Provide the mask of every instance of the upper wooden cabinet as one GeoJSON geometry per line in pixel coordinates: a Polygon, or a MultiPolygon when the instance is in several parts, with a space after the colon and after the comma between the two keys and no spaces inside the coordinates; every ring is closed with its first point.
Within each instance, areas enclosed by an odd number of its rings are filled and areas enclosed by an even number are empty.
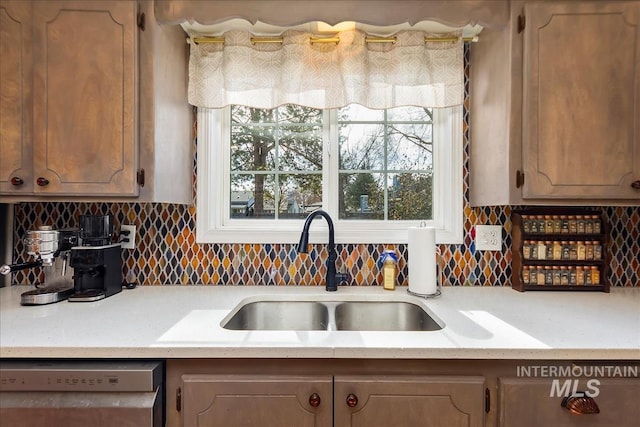
{"type": "Polygon", "coordinates": [[[623,3],[605,2],[574,2],[525,5],[524,58],[523,159],[524,177],[523,197],[592,198],[640,199],[640,190],[632,187],[633,181],[640,181],[640,1],[623,3]]]}
{"type": "Polygon", "coordinates": [[[472,205],[521,204],[640,204],[640,54],[640,1],[543,2],[529,3],[513,1],[510,25],[505,31],[484,31],[478,44],[471,47],[471,127],[470,195],[472,205]]]}
{"type": "Polygon", "coordinates": [[[137,31],[135,2],[92,1],[34,2],[33,14],[34,56],[34,154],[35,192],[74,195],[108,195],[137,196],[136,172],[137,164],[136,99],[135,95],[137,31]]]}
{"type": "Polygon", "coordinates": [[[0,193],[6,193],[16,189],[29,192],[33,190],[32,155],[32,144],[24,142],[32,140],[32,99],[31,95],[33,66],[32,61],[32,34],[31,30],[32,10],[30,3],[18,0],[12,1],[1,0],[0,5],[0,168],[0,193]]]}
{"type": "Polygon", "coordinates": [[[2,36],[2,126],[0,184],[3,201],[54,200],[93,199],[190,203],[193,162],[191,136],[191,112],[186,99],[187,48],[181,27],[160,27],[154,20],[152,2],[118,1],[1,1],[2,36]]]}

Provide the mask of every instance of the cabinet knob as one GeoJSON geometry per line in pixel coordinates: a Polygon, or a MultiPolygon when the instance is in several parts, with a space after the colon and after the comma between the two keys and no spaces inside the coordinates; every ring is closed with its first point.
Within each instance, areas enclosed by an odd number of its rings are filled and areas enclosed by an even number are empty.
{"type": "Polygon", "coordinates": [[[592,397],[586,396],[584,392],[579,392],[576,395],[566,396],[561,403],[562,407],[567,409],[573,414],[579,415],[596,414],[600,413],[599,407],[595,401],[592,397]]]}
{"type": "Polygon", "coordinates": [[[11,185],[15,186],[19,186],[23,184],[25,182],[19,177],[12,177],[10,180],[11,185]]]}
{"type": "Polygon", "coordinates": [[[632,188],[638,190],[640,190],[640,180],[637,180],[633,182],[632,181],[631,186],[632,188]]]}
{"type": "Polygon", "coordinates": [[[39,186],[44,187],[42,186],[46,186],[49,184],[49,180],[43,177],[39,177],[38,179],[37,177],[36,184],[39,186]]]}
{"type": "Polygon", "coordinates": [[[314,408],[319,406],[321,402],[321,398],[320,397],[317,393],[314,393],[309,396],[309,404],[314,408]]]}
{"type": "Polygon", "coordinates": [[[350,393],[347,397],[346,400],[347,406],[348,406],[352,408],[357,406],[358,402],[358,397],[354,394],[350,393]]]}

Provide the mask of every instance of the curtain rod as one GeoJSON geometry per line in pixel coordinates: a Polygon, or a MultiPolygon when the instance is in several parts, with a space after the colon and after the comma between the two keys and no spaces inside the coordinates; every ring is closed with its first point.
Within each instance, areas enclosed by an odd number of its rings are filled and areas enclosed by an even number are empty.
{"type": "MultiPolygon", "coordinates": [[[[424,39],[425,43],[430,42],[455,42],[461,40],[464,42],[478,42],[478,36],[474,36],[472,37],[425,37],[424,39]]],[[[187,39],[187,43],[204,44],[224,44],[224,37],[195,37],[187,39]]],[[[283,43],[283,37],[250,37],[251,44],[266,43],[283,43]]],[[[370,43],[396,43],[397,39],[396,36],[392,37],[365,36],[365,42],[370,43]]],[[[311,36],[310,43],[333,43],[337,44],[341,41],[339,37],[321,37],[311,36]]]]}

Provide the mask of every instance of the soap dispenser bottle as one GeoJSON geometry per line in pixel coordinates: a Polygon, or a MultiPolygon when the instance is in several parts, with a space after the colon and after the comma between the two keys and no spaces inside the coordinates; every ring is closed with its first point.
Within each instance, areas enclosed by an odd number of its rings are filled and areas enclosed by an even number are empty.
{"type": "Polygon", "coordinates": [[[398,260],[397,256],[393,250],[385,250],[382,254],[380,260],[382,265],[383,281],[383,288],[386,290],[395,290],[397,273],[396,268],[396,264],[398,260]]]}

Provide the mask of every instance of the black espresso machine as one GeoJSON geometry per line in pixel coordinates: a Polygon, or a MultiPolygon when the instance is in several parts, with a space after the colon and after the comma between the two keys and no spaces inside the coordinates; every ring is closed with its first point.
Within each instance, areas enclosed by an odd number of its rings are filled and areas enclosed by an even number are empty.
{"type": "Polygon", "coordinates": [[[74,269],[74,293],[67,298],[69,302],[86,302],[100,300],[122,291],[122,273],[121,244],[112,242],[113,230],[113,223],[111,215],[81,215],[80,220],[80,246],[71,247],[70,264],[74,269]]]}

